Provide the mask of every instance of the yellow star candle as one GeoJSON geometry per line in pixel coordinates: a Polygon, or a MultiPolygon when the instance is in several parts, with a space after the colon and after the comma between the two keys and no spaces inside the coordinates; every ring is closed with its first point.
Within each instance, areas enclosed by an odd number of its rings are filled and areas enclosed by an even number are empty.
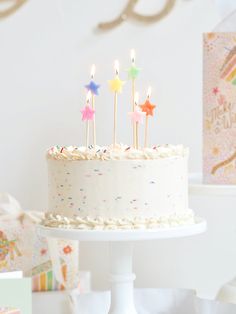
{"type": "Polygon", "coordinates": [[[119,79],[119,62],[116,60],[114,64],[115,71],[115,75],[114,79],[109,81],[109,85],[112,92],[114,92],[114,119],[113,138],[113,145],[115,148],[117,141],[117,134],[116,136],[117,130],[117,109],[118,97],[118,93],[121,93],[122,91],[123,86],[125,82],[119,79]]]}
{"type": "Polygon", "coordinates": [[[151,87],[149,87],[147,92],[147,96],[146,100],[144,104],[140,105],[140,107],[142,110],[146,115],[145,132],[145,136],[144,147],[147,147],[148,145],[148,118],[149,116],[153,116],[153,110],[154,110],[156,106],[150,103],[151,89],[151,87]]]}

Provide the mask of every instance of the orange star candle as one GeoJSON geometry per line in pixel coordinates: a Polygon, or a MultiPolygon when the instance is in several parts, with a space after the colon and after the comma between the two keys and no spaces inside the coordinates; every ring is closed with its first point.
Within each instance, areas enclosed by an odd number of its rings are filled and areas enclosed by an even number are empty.
{"type": "Polygon", "coordinates": [[[156,106],[152,104],[151,104],[150,100],[151,92],[151,87],[149,87],[147,93],[147,97],[145,103],[141,105],[140,106],[142,110],[142,111],[146,113],[145,131],[145,134],[144,147],[147,147],[148,145],[148,120],[149,116],[153,116],[153,110],[154,110],[156,106]]]}
{"type": "Polygon", "coordinates": [[[112,92],[114,92],[114,118],[113,137],[113,145],[115,148],[117,141],[117,111],[118,97],[118,93],[120,93],[122,92],[122,88],[125,82],[119,79],[119,63],[117,59],[114,64],[115,72],[115,77],[114,79],[109,81],[109,85],[112,92]]]}

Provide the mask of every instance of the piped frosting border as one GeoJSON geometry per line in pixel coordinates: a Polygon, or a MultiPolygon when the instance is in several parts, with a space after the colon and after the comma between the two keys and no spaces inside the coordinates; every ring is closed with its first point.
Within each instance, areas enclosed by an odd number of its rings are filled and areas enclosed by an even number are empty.
{"type": "Polygon", "coordinates": [[[173,214],[166,216],[146,218],[137,217],[133,218],[124,218],[120,219],[110,218],[101,218],[103,217],[92,218],[88,216],[86,217],[79,217],[79,216],[71,218],[62,215],[51,213],[47,213],[44,219],[41,224],[47,227],[58,228],[74,229],[85,230],[113,230],[144,229],[164,228],[181,226],[182,225],[190,225],[195,224],[195,216],[192,210],[188,209],[185,213],[181,214],[173,214]]]}
{"type": "Polygon", "coordinates": [[[46,155],[47,159],[58,160],[121,160],[150,159],[157,159],[171,157],[188,156],[189,150],[182,145],[164,145],[154,146],[151,148],[135,149],[127,145],[119,144],[120,145],[102,147],[98,146],[94,147],[92,145],[88,147],[66,146],[67,147],[57,145],[52,147],[48,150],[46,155]]]}

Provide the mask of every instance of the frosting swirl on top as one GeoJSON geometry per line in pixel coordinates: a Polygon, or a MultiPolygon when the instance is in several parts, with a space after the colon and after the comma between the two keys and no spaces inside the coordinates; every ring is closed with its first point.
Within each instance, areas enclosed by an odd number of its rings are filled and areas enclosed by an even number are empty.
{"type": "Polygon", "coordinates": [[[62,160],[124,160],[129,159],[133,160],[138,159],[156,159],[169,157],[184,156],[188,156],[189,150],[182,145],[168,145],[170,144],[156,146],[149,148],[136,149],[132,147],[125,145],[121,144],[117,144],[114,148],[114,145],[101,147],[99,146],[94,147],[92,145],[88,148],[84,147],[70,146],[65,147],[63,146],[54,146],[47,150],[47,159],[62,160]]]}

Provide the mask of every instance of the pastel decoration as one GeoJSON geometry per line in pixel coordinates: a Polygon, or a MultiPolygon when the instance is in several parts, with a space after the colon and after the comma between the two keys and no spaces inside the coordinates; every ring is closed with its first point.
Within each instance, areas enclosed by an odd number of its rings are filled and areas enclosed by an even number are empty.
{"type": "Polygon", "coordinates": [[[82,121],[92,121],[94,119],[94,115],[95,111],[93,108],[88,105],[87,105],[81,110],[82,116],[82,121]]]}
{"type": "Polygon", "coordinates": [[[154,112],[153,114],[153,110],[154,110],[156,106],[150,103],[149,99],[147,99],[143,105],[140,105],[140,109],[141,108],[144,113],[145,111],[146,116],[153,116],[154,112]]]}
{"type": "Polygon", "coordinates": [[[132,64],[130,68],[128,70],[128,78],[134,80],[132,79],[136,79],[139,75],[141,69],[132,64]]]}
{"type": "Polygon", "coordinates": [[[88,149],[89,145],[89,121],[93,121],[95,112],[95,110],[90,106],[91,94],[92,96],[91,91],[88,91],[86,98],[86,103],[85,107],[81,110],[82,116],[82,121],[86,121],[86,146],[88,149]]]}
{"type": "Polygon", "coordinates": [[[135,103],[134,111],[129,113],[130,116],[133,123],[134,126],[135,124],[135,139],[134,146],[137,150],[139,147],[139,136],[138,132],[139,124],[144,122],[143,121],[143,120],[146,115],[146,113],[142,111],[138,105],[139,98],[139,94],[136,92],[134,97],[135,103]]]}
{"type": "MultiPolygon", "coordinates": [[[[100,85],[96,84],[94,81],[95,72],[96,68],[94,64],[93,64],[91,68],[91,80],[89,84],[85,86],[88,92],[90,91],[91,92],[92,104],[92,109],[95,110],[95,94],[97,97],[98,93],[98,89],[100,88],[100,85]]],[[[94,148],[96,145],[96,121],[95,116],[94,114],[93,123],[93,142],[94,148]]]]}
{"type": "Polygon", "coordinates": [[[112,92],[119,93],[123,92],[122,91],[123,86],[125,83],[124,81],[120,80],[120,79],[117,75],[114,79],[109,81],[110,88],[112,92]]]}
{"type": "Polygon", "coordinates": [[[215,32],[204,34],[203,39],[203,131],[203,182],[207,184],[235,185],[236,183],[236,91],[236,55],[235,32],[215,32]]]}
{"type": "MultiPolygon", "coordinates": [[[[53,268],[51,260],[46,262],[33,268],[32,273],[32,287],[34,292],[46,291],[63,290],[66,288],[58,282],[55,277],[52,268],[53,268]]],[[[67,274],[67,267],[66,263],[62,260],[60,262],[61,264],[61,268],[64,279],[65,280],[66,280],[67,274]]]]}
{"type": "Polygon", "coordinates": [[[7,307],[0,307],[0,314],[21,314],[21,311],[19,309],[7,307]]]}
{"type": "Polygon", "coordinates": [[[130,116],[133,123],[139,123],[143,124],[144,120],[144,118],[146,115],[146,113],[141,110],[139,106],[138,107],[136,104],[135,109],[133,112],[129,112],[129,116],[130,116]]]}
{"type": "MultiPolygon", "coordinates": [[[[137,78],[140,72],[140,68],[138,68],[135,64],[135,57],[136,57],[134,48],[130,51],[131,64],[130,68],[128,70],[128,78],[131,79],[132,85],[132,91],[131,95],[132,99],[132,110],[134,113],[135,107],[135,92],[136,94],[135,83],[137,78]]],[[[136,137],[137,133],[136,129],[136,125],[134,122],[133,127],[133,145],[135,148],[136,144],[136,137]]]]}
{"type": "Polygon", "coordinates": [[[89,91],[91,91],[92,95],[99,95],[98,90],[100,87],[100,85],[96,84],[92,79],[89,84],[85,85],[86,89],[89,91]]]}

